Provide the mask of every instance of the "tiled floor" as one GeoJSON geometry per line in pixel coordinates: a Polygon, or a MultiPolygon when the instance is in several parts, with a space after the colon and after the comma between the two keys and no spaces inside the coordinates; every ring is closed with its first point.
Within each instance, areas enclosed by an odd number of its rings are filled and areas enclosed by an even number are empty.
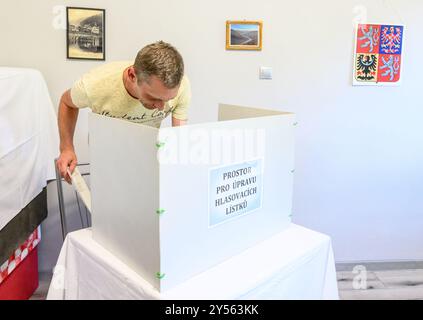
{"type": "Polygon", "coordinates": [[[364,270],[356,269],[355,272],[351,271],[337,271],[338,286],[340,299],[347,300],[423,300],[423,269],[415,269],[368,271],[361,273],[364,270]]]}
{"type": "MultiPolygon", "coordinates": [[[[343,268],[337,268],[343,270],[337,272],[338,287],[340,299],[345,300],[423,300],[423,268],[417,269],[410,269],[378,270],[372,267],[362,268],[358,267],[352,268],[345,267],[343,268]],[[373,271],[366,271],[368,269],[373,271]]],[[[32,297],[31,300],[43,300],[46,298],[51,279],[51,276],[47,274],[41,274],[39,287],[32,297]]]]}

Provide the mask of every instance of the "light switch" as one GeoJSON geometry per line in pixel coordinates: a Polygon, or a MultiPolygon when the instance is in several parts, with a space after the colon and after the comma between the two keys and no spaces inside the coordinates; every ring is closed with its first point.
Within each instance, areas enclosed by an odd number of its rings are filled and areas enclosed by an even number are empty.
{"type": "Polygon", "coordinates": [[[272,68],[270,67],[260,67],[260,73],[259,78],[262,79],[272,79],[272,68]]]}

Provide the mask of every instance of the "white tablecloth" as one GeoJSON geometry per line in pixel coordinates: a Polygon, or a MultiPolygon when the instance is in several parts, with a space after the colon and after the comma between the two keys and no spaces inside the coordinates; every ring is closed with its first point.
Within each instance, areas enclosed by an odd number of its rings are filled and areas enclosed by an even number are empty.
{"type": "Polygon", "coordinates": [[[194,277],[171,290],[161,293],[156,290],[140,276],[92,239],[91,229],[85,229],[68,234],[60,253],[48,294],[47,299],[189,299],[227,300],[232,299],[338,299],[338,294],[333,253],[330,238],[323,234],[292,224],[288,229],[228,260],[194,277]]]}
{"type": "Polygon", "coordinates": [[[55,178],[55,174],[53,160],[59,155],[58,148],[59,142],[58,138],[57,119],[44,78],[40,72],[32,69],[0,67],[0,184],[0,230],[18,213],[41,192],[47,180],[55,178]]]}

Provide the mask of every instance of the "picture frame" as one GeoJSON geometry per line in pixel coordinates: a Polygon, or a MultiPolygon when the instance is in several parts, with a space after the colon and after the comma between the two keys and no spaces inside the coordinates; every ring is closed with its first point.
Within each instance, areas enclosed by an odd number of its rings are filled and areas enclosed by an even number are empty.
{"type": "Polygon", "coordinates": [[[226,23],[226,50],[262,50],[262,33],[263,23],[260,21],[232,21],[227,20],[226,23]]]}
{"type": "Polygon", "coordinates": [[[105,9],[78,7],[66,7],[66,17],[67,21],[66,40],[67,59],[92,60],[105,60],[105,9]]]}

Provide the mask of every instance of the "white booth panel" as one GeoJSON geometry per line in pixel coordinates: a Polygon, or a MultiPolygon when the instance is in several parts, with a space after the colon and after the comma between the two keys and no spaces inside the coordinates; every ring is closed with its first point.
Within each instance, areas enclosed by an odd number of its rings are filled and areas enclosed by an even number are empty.
{"type": "Polygon", "coordinates": [[[158,287],[160,281],[154,276],[160,269],[159,217],[156,212],[159,207],[159,168],[156,153],[156,141],[158,129],[121,120],[90,113],[90,147],[93,238],[139,273],[148,281],[158,287]]]}
{"type": "MultiPolygon", "coordinates": [[[[264,116],[260,115],[259,109],[254,109],[254,118],[208,123],[160,130],[159,139],[164,145],[160,152],[160,206],[166,209],[166,213],[162,215],[160,223],[161,271],[165,276],[161,282],[161,289],[166,290],[254,245],[289,226],[291,213],[294,162],[294,114],[264,111],[264,116]],[[232,185],[255,177],[259,180],[251,184],[259,195],[246,197],[247,209],[245,213],[235,215],[230,208],[244,202],[235,200],[219,206],[221,211],[231,217],[213,223],[211,216],[220,213],[213,210],[213,203],[217,200],[249,190],[248,187],[235,189],[232,185]],[[224,181],[225,171],[252,167],[258,167],[259,172],[242,176],[224,181]],[[229,184],[228,190],[220,191],[222,197],[216,196],[216,189],[229,184]]],[[[235,107],[239,116],[252,113],[250,108],[235,107]]],[[[228,118],[224,110],[220,110],[221,119],[228,118]]],[[[230,105],[228,111],[232,111],[230,105]]]]}
{"type": "Polygon", "coordinates": [[[91,180],[94,239],[120,258],[155,287],[162,292],[216,265],[288,227],[291,220],[291,212],[294,160],[294,114],[270,110],[221,105],[218,118],[223,121],[159,129],[126,121],[92,114],[90,118],[91,180]]]}

